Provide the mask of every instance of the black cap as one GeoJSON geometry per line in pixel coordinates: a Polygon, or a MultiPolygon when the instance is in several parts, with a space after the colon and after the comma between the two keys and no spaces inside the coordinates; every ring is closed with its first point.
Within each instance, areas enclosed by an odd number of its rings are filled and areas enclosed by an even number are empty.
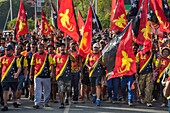
{"type": "Polygon", "coordinates": [[[7,44],[7,47],[6,45],[5,49],[10,50],[14,50],[13,46],[11,44],[7,44]]]}

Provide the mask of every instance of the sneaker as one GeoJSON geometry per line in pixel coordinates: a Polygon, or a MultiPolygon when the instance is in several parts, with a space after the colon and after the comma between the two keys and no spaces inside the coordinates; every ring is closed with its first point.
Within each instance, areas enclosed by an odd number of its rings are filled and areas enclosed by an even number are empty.
{"type": "Polygon", "coordinates": [[[3,111],[8,111],[8,107],[6,106],[5,106],[0,110],[3,111]]]}
{"type": "Polygon", "coordinates": [[[50,107],[49,104],[45,104],[44,107],[50,107]]]}
{"type": "Polygon", "coordinates": [[[17,103],[19,107],[20,105],[21,107],[21,99],[18,99],[17,103]]]}
{"type": "Polygon", "coordinates": [[[96,106],[100,106],[101,104],[100,100],[96,100],[96,106]]]}
{"type": "Polygon", "coordinates": [[[17,103],[13,103],[14,108],[18,108],[19,105],[17,103]]]}
{"type": "Polygon", "coordinates": [[[112,98],[110,96],[108,100],[111,104],[112,102],[112,98]]]}
{"type": "Polygon", "coordinates": [[[164,102],[161,106],[161,107],[165,107],[166,105],[164,102]]]}
{"type": "Polygon", "coordinates": [[[61,103],[60,107],[58,108],[61,109],[65,108],[64,105],[64,103],[61,103]]]}
{"type": "Polygon", "coordinates": [[[117,104],[119,102],[115,100],[112,101],[113,104],[117,104]]]}
{"type": "Polygon", "coordinates": [[[92,96],[92,102],[95,103],[96,101],[97,96],[96,98],[96,96],[92,96]]]}
{"type": "Polygon", "coordinates": [[[151,103],[147,103],[147,107],[152,107],[152,104],[151,103]]]}
{"type": "Polygon", "coordinates": [[[145,103],[144,99],[141,99],[141,103],[144,104],[145,103]]]}
{"type": "Polygon", "coordinates": [[[156,102],[156,99],[155,98],[151,101],[156,102]]]}
{"type": "Polygon", "coordinates": [[[39,109],[39,105],[34,105],[33,108],[38,109],[39,109]]]}
{"type": "Polygon", "coordinates": [[[132,102],[128,102],[129,107],[130,106],[133,106],[133,103],[132,102]]]}

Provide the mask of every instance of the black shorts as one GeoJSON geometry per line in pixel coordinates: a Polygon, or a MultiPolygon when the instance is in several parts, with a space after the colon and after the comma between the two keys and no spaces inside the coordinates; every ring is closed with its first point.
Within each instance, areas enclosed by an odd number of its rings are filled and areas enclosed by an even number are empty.
{"type": "Polygon", "coordinates": [[[101,80],[102,76],[97,76],[99,77],[90,77],[90,79],[91,87],[95,87],[99,85],[101,85],[101,80]]]}
{"type": "Polygon", "coordinates": [[[88,75],[86,75],[82,77],[84,78],[81,80],[81,82],[82,84],[88,86],[90,86],[90,80],[88,75]]]}
{"type": "Polygon", "coordinates": [[[16,90],[17,92],[18,82],[3,82],[1,83],[3,91],[9,91],[9,88],[13,89],[11,90],[15,92],[16,90]]]}

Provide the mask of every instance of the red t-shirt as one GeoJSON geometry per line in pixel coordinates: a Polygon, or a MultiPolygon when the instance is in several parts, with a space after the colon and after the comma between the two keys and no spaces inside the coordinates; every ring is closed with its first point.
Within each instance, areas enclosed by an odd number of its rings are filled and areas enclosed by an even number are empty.
{"type": "MultiPolygon", "coordinates": [[[[37,75],[40,71],[44,71],[42,70],[41,69],[42,65],[43,67],[44,62],[46,59],[47,54],[45,51],[43,54],[39,54],[38,52],[34,54],[33,55],[31,61],[31,65],[34,65],[34,75],[37,75]]],[[[53,61],[51,55],[49,55],[48,58],[49,64],[52,65],[53,63],[53,61]]]]}
{"type": "Polygon", "coordinates": [[[101,54],[102,53],[93,54],[95,53],[91,53],[89,54],[88,63],[91,68],[96,62],[96,60],[97,62],[99,58],[101,54]]]}
{"type": "Polygon", "coordinates": [[[64,54],[58,53],[60,54],[55,55],[53,59],[54,63],[54,66],[56,66],[56,77],[58,75],[65,63],[68,57],[68,54],[64,54]]]}
{"type": "MultiPolygon", "coordinates": [[[[15,58],[14,55],[13,55],[9,57],[5,55],[4,56],[0,58],[0,67],[2,68],[1,81],[1,82],[4,81],[5,78],[9,78],[8,79],[7,82],[11,82],[9,81],[8,80],[11,80],[12,83],[12,80],[11,75],[12,77],[11,73],[17,71],[12,69],[14,69],[13,65],[12,67],[12,63],[13,63],[15,58]],[[9,71],[11,71],[10,75],[7,75],[9,71]]],[[[19,61],[21,60],[17,59],[16,60],[16,67],[21,67],[21,65],[19,61]]]]}

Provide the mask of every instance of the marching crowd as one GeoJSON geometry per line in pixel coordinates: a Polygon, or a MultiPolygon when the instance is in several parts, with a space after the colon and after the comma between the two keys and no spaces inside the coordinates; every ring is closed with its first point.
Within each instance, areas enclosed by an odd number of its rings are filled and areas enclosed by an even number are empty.
{"type": "Polygon", "coordinates": [[[84,102],[88,100],[92,101],[96,106],[100,106],[102,101],[106,99],[112,103],[126,103],[130,106],[133,106],[135,102],[145,103],[148,107],[152,107],[153,101],[158,101],[162,107],[167,105],[168,100],[170,105],[170,98],[165,98],[163,94],[163,89],[167,80],[170,80],[170,59],[170,35],[164,35],[164,43],[160,44],[159,40],[153,40],[152,50],[148,50],[143,53],[141,46],[135,43],[133,45],[134,54],[136,55],[137,73],[130,75],[126,75],[119,77],[108,79],[107,73],[107,69],[103,60],[104,59],[100,59],[102,49],[114,38],[107,30],[102,32],[101,32],[93,37],[91,52],[86,58],[79,56],[78,51],[79,43],[74,41],[69,37],[64,37],[61,32],[53,33],[48,37],[40,36],[36,34],[29,34],[20,37],[20,41],[14,41],[12,35],[5,35],[0,37],[0,72],[1,76],[0,95],[0,101],[3,106],[2,111],[8,111],[8,101],[13,97],[13,105],[16,109],[21,104],[22,100],[21,96],[24,92],[26,98],[28,98],[34,102],[33,108],[38,109],[42,98],[44,101],[44,107],[49,107],[49,102],[51,101],[55,103],[60,102],[60,108],[64,108],[68,104],[72,102],[76,104],[80,101],[84,102]],[[99,65],[95,66],[96,61],[99,65]],[[57,96],[59,96],[59,101],[57,97],[57,96]]]}

